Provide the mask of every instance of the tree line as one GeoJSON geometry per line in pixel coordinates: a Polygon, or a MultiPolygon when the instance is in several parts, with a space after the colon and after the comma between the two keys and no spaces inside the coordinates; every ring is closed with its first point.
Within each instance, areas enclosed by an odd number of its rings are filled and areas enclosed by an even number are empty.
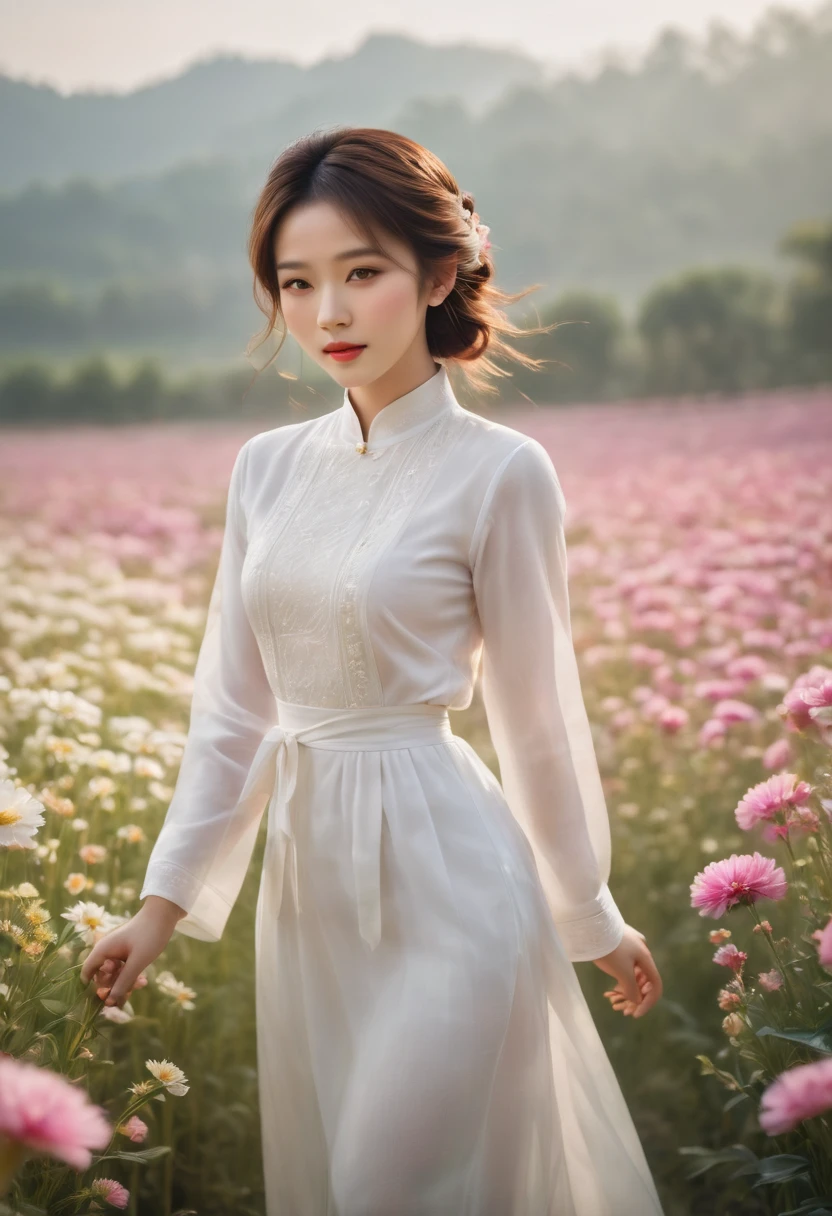
{"type": "MultiPolygon", "coordinates": [[[[793,260],[793,274],[780,281],[763,270],[736,265],[692,268],[657,283],[642,299],[633,318],[627,320],[614,296],[585,290],[568,290],[537,310],[524,301],[518,324],[552,326],[550,332],[516,340],[519,348],[545,361],[543,370],[534,372],[513,364],[511,377],[500,381],[498,401],[513,405],[529,397],[540,405],[747,391],[832,383],[832,223],[832,219],[798,224],[784,236],[778,249],[793,260]]],[[[331,408],[341,393],[317,368],[299,377],[280,359],[257,376],[253,367],[234,367],[221,372],[200,371],[174,381],[154,359],[141,359],[125,377],[104,354],[78,362],[68,375],[61,376],[44,360],[23,361],[0,377],[0,424],[120,423],[182,419],[272,418],[276,422],[331,408]]]]}

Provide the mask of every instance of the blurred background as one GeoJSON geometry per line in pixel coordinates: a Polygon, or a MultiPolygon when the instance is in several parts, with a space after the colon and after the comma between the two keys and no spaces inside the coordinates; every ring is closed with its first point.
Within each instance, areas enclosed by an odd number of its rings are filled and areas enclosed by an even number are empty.
{"type": "Polygon", "coordinates": [[[23,9],[14,0],[0,0],[3,37],[0,89],[0,421],[66,422],[282,415],[293,393],[311,411],[332,403],[331,387],[288,341],[277,368],[253,385],[245,348],[264,320],[254,304],[244,242],[256,194],[284,143],[316,126],[349,123],[393,127],[426,144],[447,162],[489,226],[500,278],[510,291],[536,283],[541,289],[514,307],[513,320],[572,321],[523,348],[553,360],[545,375],[516,373],[500,387],[505,402],[599,401],[631,396],[721,393],[818,383],[832,379],[832,4],[766,7],[757,0],[593,3],[579,13],[533,1],[460,10],[433,2],[410,12],[352,4],[349,14],[321,2],[291,16],[254,0],[230,8],[179,1],[165,5],[42,0],[23,9]]]}
{"type": "MultiPolygon", "coordinates": [[[[297,4],[204,0],[0,0],[0,796],[17,800],[24,785],[44,816],[27,849],[8,849],[11,828],[0,818],[0,1051],[60,1072],[105,1107],[117,1130],[113,1155],[83,1174],[40,1156],[21,1168],[9,1201],[25,1216],[100,1212],[90,1178],[113,1177],[129,1216],[264,1216],[254,1019],[253,920],[265,831],[222,940],[213,945],[176,935],[122,1010],[103,1010],[76,973],[94,936],[135,913],[146,863],[172,794],[188,726],[193,673],[221,541],[229,470],[250,434],[334,408],[343,394],[288,341],[277,361],[259,372],[271,349],[245,354],[265,323],[254,302],[245,245],[254,202],[274,159],[292,137],[335,123],[392,127],[426,144],[447,163],[489,227],[500,286],[540,288],[512,310],[517,324],[567,322],[518,346],[550,361],[539,374],[514,367],[493,396],[459,398],[538,438],[552,455],[566,494],[572,629],[613,828],[612,890],[627,920],[646,934],[664,978],[665,998],[639,1023],[612,1013],[602,995],[608,979],[588,963],[577,969],[670,1216],[831,1216],[831,1128],[771,1143],[756,1119],[761,1090],[805,1042],[832,1054],[832,978],[809,967],[816,953],[804,915],[819,856],[832,876],[832,800],[827,742],[786,728],[782,698],[832,675],[832,3],[768,6],[761,0],[588,0],[579,7],[537,0],[452,6],[441,0],[297,4]],[[747,955],[747,990],[764,1037],[735,1038],[710,928],[689,905],[694,874],[730,852],[784,849],[739,830],[732,811],[750,786],[785,768],[827,790],[789,848],[790,899],[765,910],[812,995],[800,1016],[752,978],[774,962],[743,908],[720,926],[747,955]],[[148,1059],[183,1069],[190,1092],[147,1095],[148,1059]]],[[[452,725],[498,771],[479,692],[452,725]]],[[[832,882],[812,908],[832,914],[832,882]]]]}

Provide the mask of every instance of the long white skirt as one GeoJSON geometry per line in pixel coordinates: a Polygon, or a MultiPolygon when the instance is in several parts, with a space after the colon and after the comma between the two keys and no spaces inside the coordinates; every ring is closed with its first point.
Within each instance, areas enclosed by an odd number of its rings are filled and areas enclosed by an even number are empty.
{"type": "Polygon", "coordinates": [[[255,762],[272,783],[267,844],[257,906],[256,936],[257,1049],[267,1216],[661,1216],[660,1202],[626,1103],[544,899],[530,846],[507,804],[500,784],[470,745],[452,733],[446,706],[426,705],[334,710],[278,702],[279,726],[270,731],[255,762]]]}

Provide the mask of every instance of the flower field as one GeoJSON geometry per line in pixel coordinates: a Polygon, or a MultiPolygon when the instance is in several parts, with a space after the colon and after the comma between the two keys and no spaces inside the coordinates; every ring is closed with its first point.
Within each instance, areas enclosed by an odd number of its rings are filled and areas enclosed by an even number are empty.
{"type": "MultiPolygon", "coordinates": [[[[720,401],[636,402],[499,416],[542,441],[551,453],[566,493],[573,633],[613,827],[612,890],[627,921],[645,933],[664,978],[664,997],[645,1019],[622,1018],[602,997],[609,980],[590,964],[577,965],[582,983],[635,1118],[669,1216],[832,1212],[832,390],[720,401]]],[[[146,861],[172,792],[186,734],[193,669],[222,533],[224,495],[233,459],[252,426],[184,426],[3,432],[0,457],[0,1209],[32,1216],[121,1210],[141,1214],[263,1215],[254,1017],[253,918],[265,830],[222,941],[211,945],[176,934],[122,1009],[106,1007],[77,974],[92,942],[135,913],[146,861]]],[[[481,702],[451,719],[496,770],[481,702]]]]}

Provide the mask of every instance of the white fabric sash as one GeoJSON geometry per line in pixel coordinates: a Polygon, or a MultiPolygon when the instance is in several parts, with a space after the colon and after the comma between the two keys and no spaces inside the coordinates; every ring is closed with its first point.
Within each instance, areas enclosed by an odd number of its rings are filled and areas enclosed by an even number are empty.
{"type": "MultiPolygon", "coordinates": [[[[276,913],[281,909],[287,849],[292,851],[295,912],[300,910],[293,804],[297,777],[299,744],[338,751],[402,749],[435,744],[453,737],[447,706],[427,703],[350,708],[326,708],[289,703],[276,699],[279,721],[264,736],[253,759],[240,798],[241,804],[261,797],[269,797],[267,861],[272,867],[276,913]]],[[[381,931],[380,868],[382,801],[380,788],[374,789],[352,825],[353,861],[361,936],[373,950],[378,943],[381,931]]]]}

